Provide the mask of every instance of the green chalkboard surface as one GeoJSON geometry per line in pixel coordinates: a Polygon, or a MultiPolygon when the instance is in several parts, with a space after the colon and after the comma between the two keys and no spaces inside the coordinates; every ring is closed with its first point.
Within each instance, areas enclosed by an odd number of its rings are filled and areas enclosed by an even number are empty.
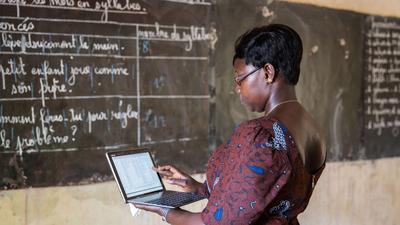
{"type": "Polygon", "coordinates": [[[189,172],[200,172],[205,166],[208,154],[208,144],[210,105],[209,80],[210,56],[216,37],[211,21],[212,3],[205,1],[109,1],[101,0],[79,1],[27,0],[0,3],[0,151],[0,183],[2,188],[80,184],[109,180],[112,176],[103,154],[108,150],[141,146],[150,147],[159,163],[173,163],[189,172]]]}

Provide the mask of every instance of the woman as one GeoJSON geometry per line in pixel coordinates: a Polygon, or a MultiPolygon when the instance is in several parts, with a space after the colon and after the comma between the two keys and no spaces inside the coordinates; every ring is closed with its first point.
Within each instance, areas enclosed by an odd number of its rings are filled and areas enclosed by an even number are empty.
{"type": "Polygon", "coordinates": [[[235,54],[233,58],[233,66],[236,74],[234,78],[237,92],[243,105],[250,111],[265,112],[263,117],[244,122],[237,127],[228,141],[217,148],[209,160],[206,174],[207,178],[205,184],[200,184],[188,175],[171,166],[161,166],[154,169],[166,178],[168,182],[180,186],[183,191],[204,193],[208,198],[208,204],[202,213],[193,213],[179,209],[170,209],[137,205],[138,208],[158,213],[168,222],[175,225],[254,224],[280,225],[285,224],[298,224],[297,215],[305,210],[315,185],[324,168],[326,151],[323,137],[317,125],[310,115],[296,99],[295,88],[299,78],[302,53],[302,43],[298,34],[286,25],[274,24],[252,29],[238,38],[235,45],[235,54]]]}

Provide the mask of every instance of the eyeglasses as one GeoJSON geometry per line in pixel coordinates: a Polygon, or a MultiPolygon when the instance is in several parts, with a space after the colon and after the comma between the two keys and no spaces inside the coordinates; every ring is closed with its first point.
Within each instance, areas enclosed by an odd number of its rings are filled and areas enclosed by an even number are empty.
{"type": "Polygon", "coordinates": [[[240,86],[241,82],[244,80],[249,76],[262,68],[264,67],[259,67],[261,68],[256,68],[256,69],[246,74],[241,75],[234,77],[234,80],[237,85],[240,86]]]}

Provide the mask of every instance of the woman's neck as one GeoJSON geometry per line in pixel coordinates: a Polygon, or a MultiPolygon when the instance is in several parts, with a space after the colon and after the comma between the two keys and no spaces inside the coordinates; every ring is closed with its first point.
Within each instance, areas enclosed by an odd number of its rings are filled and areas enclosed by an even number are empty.
{"type": "Polygon", "coordinates": [[[287,102],[293,102],[297,99],[295,91],[295,87],[292,85],[282,84],[284,85],[278,85],[278,84],[274,87],[272,87],[271,94],[266,103],[265,106],[264,110],[265,114],[269,113],[281,104],[287,102]]]}

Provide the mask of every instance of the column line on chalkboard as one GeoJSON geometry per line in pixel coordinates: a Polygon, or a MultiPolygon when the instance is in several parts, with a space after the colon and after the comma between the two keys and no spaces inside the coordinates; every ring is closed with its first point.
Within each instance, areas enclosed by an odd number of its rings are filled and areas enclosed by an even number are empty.
{"type": "MultiPolygon", "coordinates": [[[[80,36],[89,37],[102,38],[119,39],[123,39],[134,40],[138,39],[141,40],[160,41],[181,42],[186,42],[189,41],[185,39],[181,39],[175,40],[177,39],[157,38],[146,38],[138,37],[140,38],[130,36],[104,35],[85,34],[83,33],[61,33],[41,32],[34,32],[14,31],[4,31],[4,33],[19,34],[25,34],[42,35],[63,36],[80,36]]],[[[192,40],[192,42],[205,42],[205,40],[192,40]]]]}
{"type": "Polygon", "coordinates": [[[186,138],[172,139],[157,141],[150,141],[144,142],[141,144],[145,145],[148,145],[164,143],[182,142],[194,141],[198,139],[198,137],[184,137],[186,138]]]}
{"type": "MultiPolygon", "coordinates": [[[[60,33],[42,32],[35,32],[13,31],[3,31],[4,33],[23,34],[45,35],[60,36],[73,36],[71,35],[80,36],[91,37],[100,38],[104,38],[123,39],[135,40],[137,39],[136,37],[128,36],[107,35],[97,35],[93,34],[75,33],[60,33]]],[[[178,41],[185,41],[183,40],[175,40],[178,41]]],[[[163,40],[167,41],[169,40],[165,39],[163,40]]]]}
{"type": "Polygon", "coordinates": [[[112,58],[131,59],[169,59],[176,60],[174,59],[189,60],[206,60],[210,59],[207,57],[177,56],[122,56],[118,55],[102,54],[87,54],[67,53],[55,53],[23,52],[8,52],[0,51],[1,54],[14,55],[29,55],[50,56],[65,56],[70,57],[68,56],[81,57],[104,57],[104,58],[108,57],[112,58]]]}
{"type": "Polygon", "coordinates": [[[17,17],[20,17],[20,11],[19,0],[17,0],[16,3],[17,13],[17,17]]]}
{"type": "MultiPolygon", "coordinates": [[[[97,147],[69,148],[46,149],[30,149],[22,150],[29,154],[32,153],[39,153],[37,152],[44,153],[56,152],[69,151],[76,151],[84,149],[89,150],[108,150],[117,149],[125,147],[130,147],[133,145],[131,144],[118,144],[120,145],[116,145],[97,147]]],[[[198,137],[183,137],[183,138],[154,141],[143,142],[142,144],[147,145],[151,145],[164,143],[183,142],[195,141],[198,140],[198,137]]],[[[7,154],[13,154],[17,151],[0,151],[0,153],[7,154]]]]}
{"type": "MultiPolygon", "coordinates": [[[[140,55],[139,46],[139,39],[137,39],[136,42],[136,57],[137,55],[136,62],[136,77],[137,95],[137,145],[140,146],[141,144],[141,125],[140,121],[141,121],[140,117],[141,113],[140,108],[140,66],[139,53],[140,55]]],[[[136,35],[138,35],[139,31],[139,27],[137,24],[136,29],[136,35]]]]}
{"type": "Polygon", "coordinates": [[[144,59],[182,59],[187,60],[185,59],[190,60],[207,60],[209,59],[207,55],[207,57],[199,57],[183,56],[142,56],[137,58],[144,59]]]}
{"type": "MultiPolygon", "coordinates": [[[[154,24],[150,24],[130,23],[126,23],[114,21],[110,21],[104,22],[106,21],[88,20],[67,19],[57,19],[41,18],[37,18],[29,17],[29,20],[37,21],[58,22],[64,23],[68,22],[77,23],[90,23],[103,24],[120,25],[127,26],[131,26],[136,27],[134,26],[151,27],[156,27],[156,25],[154,24]]],[[[169,28],[174,29],[172,28],[182,29],[186,29],[190,30],[191,28],[190,26],[166,25],[159,24],[158,26],[161,28],[169,28]]],[[[0,16],[0,18],[5,19],[17,19],[21,20],[24,18],[20,18],[8,16],[0,16]]]]}
{"type": "Polygon", "coordinates": [[[206,2],[205,0],[201,1],[185,0],[164,0],[162,1],[172,2],[184,4],[197,5],[212,5],[212,3],[210,2],[206,2]]]}
{"type": "MultiPolygon", "coordinates": [[[[132,96],[128,95],[100,95],[98,96],[61,96],[56,98],[44,97],[44,101],[45,100],[67,99],[100,99],[105,98],[103,99],[110,98],[132,99],[138,99],[136,98],[145,99],[206,99],[210,98],[210,95],[143,95],[139,96],[135,95],[132,96]]],[[[2,98],[1,97],[0,102],[13,101],[38,101],[38,100],[42,101],[43,99],[42,97],[27,97],[25,98],[2,98]]]]}
{"type": "Polygon", "coordinates": [[[197,99],[195,98],[202,99],[210,98],[210,95],[141,95],[140,98],[146,99],[150,99],[155,98],[153,99],[160,98],[192,98],[197,99]]]}
{"type": "MultiPolygon", "coordinates": [[[[19,1],[15,1],[18,3],[0,3],[0,5],[15,6],[17,7],[18,16],[19,18],[19,9],[20,7],[35,8],[40,8],[59,9],[77,11],[86,11],[99,12],[104,13],[104,10],[102,9],[84,8],[74,7],[56,6],[44,5],[24,4],[23,5],[19,4],[19,1]]],[[[111,10],[107,9],[107,13],[111,13],[128,14],[148,14],[148,12],[146,11],[125,11],[111,10]]]]}
{"type": "MultiPolygon", "coordinates": [[[[117,145],[107,146],[98,147],[94,147],[84,148],[86,147],[80,148],[66,148],[48,149],[26,149],[25,152],[28,153],[35,153],[39,152],[43,153],[52,152],[73,151],[82,150],[80,149],[97,150],[104,150],[117,149],[122,147],[126,147],[133,146],[130,144],[121,144],[117,145]]],[[[15,153],[15,151],[1,151],[0,153],[15,153]]]]}

